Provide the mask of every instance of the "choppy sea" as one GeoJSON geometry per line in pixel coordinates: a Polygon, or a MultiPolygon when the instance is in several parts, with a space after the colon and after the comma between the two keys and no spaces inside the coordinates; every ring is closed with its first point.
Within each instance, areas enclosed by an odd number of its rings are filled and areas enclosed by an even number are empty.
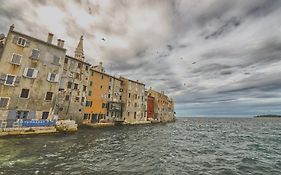
{"type": "Polygon", "coordinates": [[[66,135],[61,134],[51,135],[7,137],[0,139],[0,174],[10,175],[55,174],[53,175],[108,174],[158,174],[177,175],[181,174],[200,175],[211,175],[215,174],[226,175],[246,174],[265,175],[281,175],[281,119],[268,119],[202,118],[179,118],[175,123],[135,126],[125,126],[97,129],[81,128],[78,133],[66,135]]]}

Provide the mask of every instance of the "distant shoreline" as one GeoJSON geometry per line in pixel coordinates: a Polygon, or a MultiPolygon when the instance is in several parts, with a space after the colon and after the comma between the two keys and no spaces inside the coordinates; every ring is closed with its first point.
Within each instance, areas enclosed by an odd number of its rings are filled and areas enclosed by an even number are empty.
{"type": "Polygon", "coordinates": [[[281,115],[257,115],[259,116],[255,116],[254,118],[281,118],[281,115]]]}

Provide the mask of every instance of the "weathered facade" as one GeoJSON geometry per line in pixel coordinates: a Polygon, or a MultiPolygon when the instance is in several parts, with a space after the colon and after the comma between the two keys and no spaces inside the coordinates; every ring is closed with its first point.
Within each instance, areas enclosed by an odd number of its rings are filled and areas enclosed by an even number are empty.
{"type": "Polygon", "coordinates": [[[73,57],[66,55],[64,59],[63,66],[63,72],[61,77],[59,89],[59,93],[56,104],[58,109],[56,112],[59,116],[60,119],[72,119],[79,123],[82,123],[84,113],[83,109],[86,103],[86,95],[89,76],[90,68],[90,64],[84,61],[83,44],[83,37],[81,36],[80,40],[75,52],[75,57],[73,57]]]}
{"type": "MultiPolygon", "coordinates": [[[[166,94],[165,96],[164,91],[159,92],[151,89],[149,89],[148,92],[148,98],[149,98],[154,101],[153,105],[150,103],[152,103],[150,100],[148,105],[151,107],[152,106],[154,107],[153,111],[154,111],[153,115],[153,119],[163,122],[167,122],[172,121],[175,119],[174,110],[174,102],[172,98],[170,99],[166,94]]],[[[151,112],[151,109],[150,110],[151,112]]],[[[151,118],[151,115],[150,116],[151,118]]]]}
{"type": "Polygon", "coordinates": [[[60,78],[63,71],[62,62],[67,51],[63,48],[64,42],[63,40],[59,40],[57,45],[52,44],[53,35],[49,34],[47,41],[40,40],[13,30],[15,29],[12,24],[9,31],[4,44],[0,62],[0,120],[7,120],[9,126],[15,119],[47,119],[54,110],[55,103],[58,92],[60,78]]]}
{"type": "Polygon", "coordinates": [[[126,78],[122,77],[119,78],[122,80],[122,107],[122,112],[125,122],[130,123],[136,123],[140,122],[147,121],[146,109],[147,109],[146,105],[147,105],[145,93],[145,86],[144,84],[137,81],[130,80],[126,78]]]}
{"type": "Polygon", "coordinates": [[[147,119],[149,120],[153,120],[155,118],[154,115],[154,103],[155,99],[152,95],[151,97],[151,94],[147,92],[147,119]]]}

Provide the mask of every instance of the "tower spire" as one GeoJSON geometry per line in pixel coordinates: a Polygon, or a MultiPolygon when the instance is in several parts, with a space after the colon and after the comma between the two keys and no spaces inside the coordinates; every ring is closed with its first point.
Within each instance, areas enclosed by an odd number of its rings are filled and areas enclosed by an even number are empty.
{"type": "Polygon", "coordinates": [[[84,57],[83,44],[83,34],[80,38],[80,40],[76,48],[75,53],[75,58],[80,59],[78,60],[84,61],[84,57]]]}

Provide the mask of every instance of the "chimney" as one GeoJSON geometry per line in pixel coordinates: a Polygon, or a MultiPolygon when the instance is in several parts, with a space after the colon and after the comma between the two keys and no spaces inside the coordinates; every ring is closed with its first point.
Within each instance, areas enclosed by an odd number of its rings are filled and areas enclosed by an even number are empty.
{"type": "Polygon", "coordinates": [[[61,46],[63,49],[64,46],[64,42],[66,41],[62,40],[61,41],[61,46]]]}
{"type": "Polygon", "coordinates": [[[58,44],[56,45],[60,47],[61,43],[61,39],[58,39],[58,44]]]}
{"type": "Polygon", "coordinates": [[[53,39],[53,35],[54,36],[52,33],[48,33],[48,35],[47,42],[51,44],[53,39]]]}
{"type": "Polygon", "coordinates": [[[9,30],[12,31],[14,30],[14,24],[11,25],[9,30]]]}

